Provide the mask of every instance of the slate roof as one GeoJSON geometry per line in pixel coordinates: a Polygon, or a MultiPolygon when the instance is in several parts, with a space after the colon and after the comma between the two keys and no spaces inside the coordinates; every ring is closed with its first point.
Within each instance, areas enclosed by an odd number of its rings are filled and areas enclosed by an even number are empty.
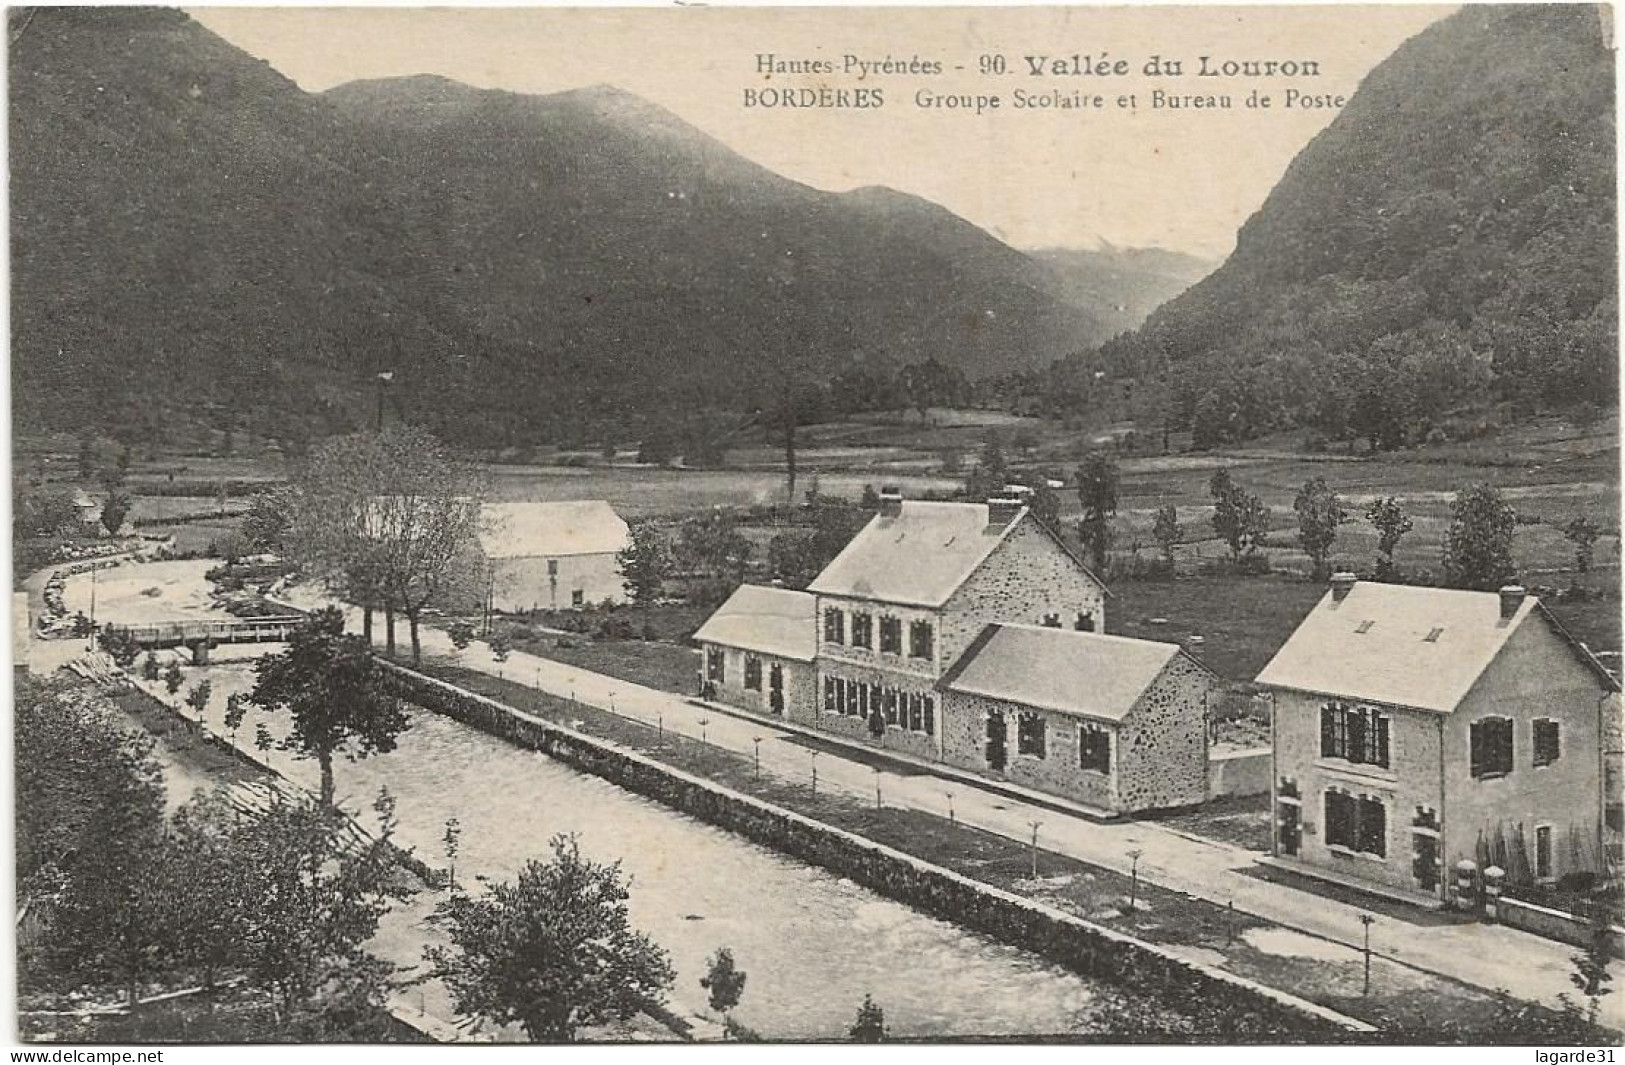
{"type": "Polygon", "coordinates": [[[1175,658],[1185,653],[1178,645],[1113,635],[1030,625],[996,624],[988,625],[939,683],[940,689],[1112,722],[1121,721],[1175,658]]]}
{"type": "Polygon", "coordinates": [[[990,527],[986,503],[904,501],[897,517],[877,514],[807,588],[809,592],[928,607],[942,606],[1028,513],[1024,507],[1006,524],[990,527]]]}
{"type": "Polygon", "coordinates": [[[818,645],[814,595],[799,591],[746,584],[740,586],[694,635],[694,641],[712,643],[808,662],[813,660],[818,645]]]}
{"type": "Polygon", "coordinates": [[[538,557],[564,557],[618,552],[628,544],[629,526],[604,500],[557,502],[506,502],[484,504],[481,517],[481,545],[487,557],[495,559],[538,557]]]}
{"type": "Polygon", "coordinates": [[[1499,593],[1356,582],[1340,603],[1328,591],[1256,679],[1258,684],[1446,713],[1458,706],[1517,629],[1537,614],[1557,631],[1613,691],[1618,683],[1557,624],[1535,596],[1526,596],[1510,619],[1501,619],[1499,593]]]}

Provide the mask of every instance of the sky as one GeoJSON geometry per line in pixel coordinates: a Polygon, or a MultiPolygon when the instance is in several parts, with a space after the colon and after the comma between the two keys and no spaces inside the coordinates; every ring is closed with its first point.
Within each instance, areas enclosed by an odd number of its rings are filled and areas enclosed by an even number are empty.
{"type": "Polygon", "coordinates": [[[661,105],[752,160],[797,181],[831,192],[882,184],[933,200],[1018,247],[1158,246],[1218,261],[1232,249],[1237,229],[1262,203],[1295,154],[1336,115],[1336,107],[1285,109],[1286,92],[1344,98],[1402,42],[1454,9],[1445,6],[1043,7],[304,8],[219,7],[190,10],[199,22],[314,93],[356,79],[432,73],[484,88],[542,94],[599,84],[612,84],[661,105]],[[763,107],[761,89],[882,89],[884,106],[861,109],[763,107]],[[1215,68],[1227,60],[1315,63],[1319,76],[1195,77],[1201,55],[1215,68]],[[1027,56],[1112,64],[1127,60],[1126,74],[1032,76],[1027,56]],[[941,63],[941,74],[848,72],[847,58],[941,63]],[[1017,108],[1016,94],[1082,93],[1102,101],[1073,109],[1017,108]],[[1230,109],[1153,108],[1152,92],[1173,96],[1228,95],[1230,109]],[[764,75],[758,67],[764,53],[784,59],[828,61],[834,70],[764,75]],[[919,95],[1001,98],[997,111],[920,106],[919,95]],[[1144,68],[1154,55],[1184,62],[1182,77],[1148,77],[1144,68]],[[1268,110],[1245,106],[1254,89],[1273,100],[1268,110]]]}

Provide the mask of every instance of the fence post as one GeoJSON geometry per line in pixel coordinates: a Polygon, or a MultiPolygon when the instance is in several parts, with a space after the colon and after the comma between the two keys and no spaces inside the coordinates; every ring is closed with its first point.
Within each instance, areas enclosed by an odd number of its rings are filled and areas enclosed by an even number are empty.
{"type": "Polygon", "coordinates": [[[1471,859],[1463,859],[1456,864],[1455,909],[1466,912],[1478,910],[1476,881],[1477,875],[1477,864],[1471,859]]]}
{"type": "Polygon", "coordinates": [[[1484,871],[1484,915],[1488,921],[1495,922],[1498,917],[1498,904],[1502,891],[1505,874],[1503,870],[1496,866],[1489,866],[1484,871]]]}

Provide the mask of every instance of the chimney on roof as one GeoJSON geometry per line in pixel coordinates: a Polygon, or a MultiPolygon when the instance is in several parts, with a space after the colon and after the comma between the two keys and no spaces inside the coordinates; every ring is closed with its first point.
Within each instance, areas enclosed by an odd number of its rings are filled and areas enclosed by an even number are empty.
{"type": "Polygon", "coordinates": [[[1185,650],[1193,657],[1199,660],[1202,659],[1205,649],[1205,640],[1203,636],[1199,635],[1190,635],[1185,642],[1185,650]]]}
{"type": "Polygon", "coordinates": [[[1023,505],[1019,499],[1007,495],[989,498],[987,502],[989,526],[1006,526],[1016,517],[1023,505]]]}
{"type": "Polygon", "coordinates": [[[903,499],[902,491],[894,486],[881,487],[879,494],[880,506],[879,512],[882,517],[894,518],[900,516],[903,499]]]}
{"type": "Polygon", "coordinates": [[[1354,573],[1342,571],[1333,574],[1330,579],[1330,584],[1334,603],[1340,603],[1345,599],[1358,579],[1354,573]]]}
{"type": "Polygon", "coordinates": [[[1507,585],[1499,589],[1500,615],[1501,619],[1510,619],[1519,609],[1527,595],[1526,589],[1520,585],[1507,585]]]}

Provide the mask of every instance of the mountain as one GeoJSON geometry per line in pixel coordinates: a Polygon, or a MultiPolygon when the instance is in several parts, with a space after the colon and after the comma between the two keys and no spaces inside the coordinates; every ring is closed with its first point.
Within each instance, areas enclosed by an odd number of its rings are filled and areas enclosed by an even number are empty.
{"type": "Polygon", "coordinates": [[[1137,328],[1156,309],[1212,272],[1217,263],[1182,253],[1156,248],[1118,248],[1104,242],[1100,249],[1047,248],[1028,250],[1028,256],[1051,270],[1066,299],[1096,311],[1113,334],[1137,328]]]}
{"type": "Polygon", "coordinates": [[[1614,64],[1597,7],[1470,5],[1412,38],[1369,74],[1337,118],[1298,155],[1259,211],[1240,230],[1235,251],[1218,270],[1153,314],[1138,332],[1106,346],[1100,358],[1126,375],[1173,381],[1174,407],[1202,442],[1223,442],[1290,424],[1315,425],[1332,436],[1358,435],[1386,448],[1429,432],[1458,404],[1500,399],[1518,406],[1613,400],[1617,368],[1614,64]]]}
{"type": "Polygon", "coordinates": [[[478,444],[576,434],[602,419],[642,419],[652,410],[762,405],[791,383],[818,382],[852,359],[895,365],[932,357],[972,375],[1043,364],[1106,339],[1112,324],[1065,294],[1047,269],[942,208],[890,190],[824,193],[771,173],[653,104],[607,85],[544,97],[478,89],[437,77],[408,77],[348,84],[314,96],[174,10],[39,8],[11,12],[13,414],[20,426],[104,425],[156,436],[189,421],[296,436],[349,428],[367,419],[375,374],[394,370],[391,397],[403,414],[478,444]]]}

